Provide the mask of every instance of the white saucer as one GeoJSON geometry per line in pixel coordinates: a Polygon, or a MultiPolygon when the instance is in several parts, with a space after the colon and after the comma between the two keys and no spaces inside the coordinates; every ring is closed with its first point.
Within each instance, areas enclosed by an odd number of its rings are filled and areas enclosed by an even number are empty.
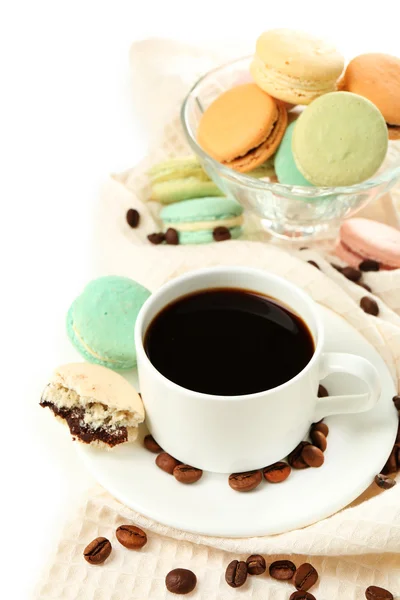
{"type": "MultiPolygon", "coordinates": [[[[88,468],[101,485],[125,505],[161,523],[183,530],[212,536],[243,537],[276,534],[306,526],[333,514],[353,501],[370,485],[375,475],[380,472],[393,446],[397,428],[396,412],[392,400],[396,392],[392,378],[383,360],[375,350],[361,335],[339,316],[321,307],[326,329],[326,350],[349,352],[363,356],[372,361],[380,373],[382,384],[382,394],[378,404],[373,410],[362,414],[330,417],[326,421],[330,429],[324,465],[320,468],[292,472],[289,478],[281,484],[262,483],[254,492],[238,494],[229,487],[226,475],[204,473],[201,481],[191,485],[182,485],[155,465],[155,455],[142,447],[143,431],[137,443],[124,446],[109,452],[79,446],[79,451],[88,468]]],[[[363,390],[363,384],[351,376],[335,375],[324,381],[331,394],[358,393],[363,390]]],[[[136,374],[127,376],[135,384],[136,374]]]]}

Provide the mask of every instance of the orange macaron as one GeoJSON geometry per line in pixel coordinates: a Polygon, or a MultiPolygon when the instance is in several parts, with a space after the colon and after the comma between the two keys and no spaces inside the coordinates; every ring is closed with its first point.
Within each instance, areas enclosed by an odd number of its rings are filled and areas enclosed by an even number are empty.
{"type": "Polygon", "coordinates": [[[198,129],[197,136],[200,146],[212,157],[223,164],[239,172],[248,172],[265,162],[277,149],[284,134],[288,120],[286,107],[259,88],[256,84],[250,83],[234,87],[220,95],[206,110],[201,119],[198,129]]]}
{"type": "Polygon", "coordinates": [[[377,106],[388,124],[389,139],[400,139],[400,59],[390,55],[377,53],[368,53],[356,57],[349,62],[340,84],[340,89],[352,92],[365,97],[377,106]]]}

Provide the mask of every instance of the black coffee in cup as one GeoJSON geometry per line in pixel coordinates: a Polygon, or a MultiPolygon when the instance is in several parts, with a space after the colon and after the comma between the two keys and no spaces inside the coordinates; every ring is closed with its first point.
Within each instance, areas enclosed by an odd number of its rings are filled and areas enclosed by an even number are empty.
{"type": "Polygon", "coordinates": [[[184,296],[168,305],[152,320],[145,334],[144,346],[148,357],[155,368],[169,380],[187,389],[208,394],[229,396],[255,393],[274,388],[288,381],[301,372],[311,359],[315,350],[312,336],[305,322],[295,313],[276,299],[249,290],[230,288],[216,288],[184,296]]]}

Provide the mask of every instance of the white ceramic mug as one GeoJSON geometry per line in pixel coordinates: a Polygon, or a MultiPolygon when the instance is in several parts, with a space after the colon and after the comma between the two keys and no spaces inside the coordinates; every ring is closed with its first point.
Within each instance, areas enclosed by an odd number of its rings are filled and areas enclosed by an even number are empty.
{"type": "MultiPolygon", "coordinates": [[[[324,327],[316,304],[304,291],[284,279],[264,271],[242,267],[216,267],[190,272],[164,285],[148,299],[141,309],[135,328],[135,339],[140,387],[146,411],[146,421],[150,431],[164,450],[184,463],[209,471],[225,473],[238,472],[261,468],[286,457],[306,435],[311,424],[328,415],[360,412],[370,410],[379,399],[381,388],[378,374],[374,366],[364,358],[349,354],[324,352],[324,327]],[[201,290],[215,288],[236,288],[252,290],[276,298],[301,317],[308,327],[314,339],[315,351],[312,358],[305,368],[293,378],[280,386],[263,392],[239,396],[216,396],[188,390],[168,380],[151,363],[145,352],[143,343],[146,331],[153,319],[164,307],[182,296],[201,290]],[[349,373],[363,380],[370,390],[365,394],[318,398],[317,394],[319,382],[328,375],[335,372],[349,373]]],[[[207,357],[199,368],[205,368],[207,357]]]]}

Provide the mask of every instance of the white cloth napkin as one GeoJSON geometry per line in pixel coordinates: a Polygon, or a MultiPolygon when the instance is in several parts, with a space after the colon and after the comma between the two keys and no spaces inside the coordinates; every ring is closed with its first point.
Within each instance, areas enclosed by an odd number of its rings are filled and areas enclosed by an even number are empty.
{"type": "MultiPolygon", "coordinates": [[[[99,487],[83,499],[80,511],[71,517],[51,563],[45,570],[37,587],[35,598],[42,600],[98,600],[165,599],[175,597],[165,589],[164,581],[167,571],[177,567],[191,568],[198,576],[198,585],[189,597],[194,599],[223,600],[234,598],[282,600],[289,598],[294,588],[289,584],[275,581],[266,576],[251,577],[243,588],[232,590],[224,581],[225,567],[234,558],[245,559],[249,553],[259,552],[267,556],[267,562],[289,556],[297,565],[308,560],[316,567],[320,576],[319,583],[312,591],[318,600],[353,600],[365,598],[364,589],[370,585],[383,586],[400,596],[400,485],[382,493],[374,484],[350,507],[323,521],[306,528],[274,536],[238,539],[218,538],[189,534],[157,523],[123,506],[99,487]],[[136,523],[148,532],[149,543],[139,552],[128,551],[115,541],[115,527],[126,522],[136,523]],[[83,548],[96,536],[105,536],[113,541],[114,550],[106,563],[98,567],[89,566],[82,558],[83,548]]],[[[218,61],[218,53],[210,53],[162,40],[150,40],[132,46],[131,57],[134,88],[139,95],[141,115],[150,123],[153,148],[144,162],[134,169],[113,177],[103,190],[95,220],[93,263],[93,277],[112,273],[132,277],[153,290],[168,280],[190,270],[211,265],[245,265],[261,268],[280,275],[301,286],[318,302],[335,311],[355,327],[380,353],[389,367],[397,386],[400,375],[400,270],[365,274],[364,279],[371,287],[380,307],[380,317],[367,316],[359,307],[359,301],[366,291],[347,280],[330,265],[331,242],[317,243],[302,251],[291,245],[275,244],[262,230],[255,219],[247,219],[245,239],[201,246],[153,247],[146,240],[146,235],[158,229],[157,208],[146,202],[148,187],[146,171],[150,165],[169,156],[188,154],[188,149],[182,136],[177,115],[181,99],[194,79],[218,61]],[[165,110],[154,120],[151,99],[166,67],[171,77],[163,79],[165,110]],[[125,220],[126,210],[131,207],[139,209],[142,225],[136,230],[130,229],[125,220]],[[321,270],[309,265],[308,259],[317,262],[321,270]]],[[[363,214],[398,226],[399,190],[364,210],[363,214]]]]}

